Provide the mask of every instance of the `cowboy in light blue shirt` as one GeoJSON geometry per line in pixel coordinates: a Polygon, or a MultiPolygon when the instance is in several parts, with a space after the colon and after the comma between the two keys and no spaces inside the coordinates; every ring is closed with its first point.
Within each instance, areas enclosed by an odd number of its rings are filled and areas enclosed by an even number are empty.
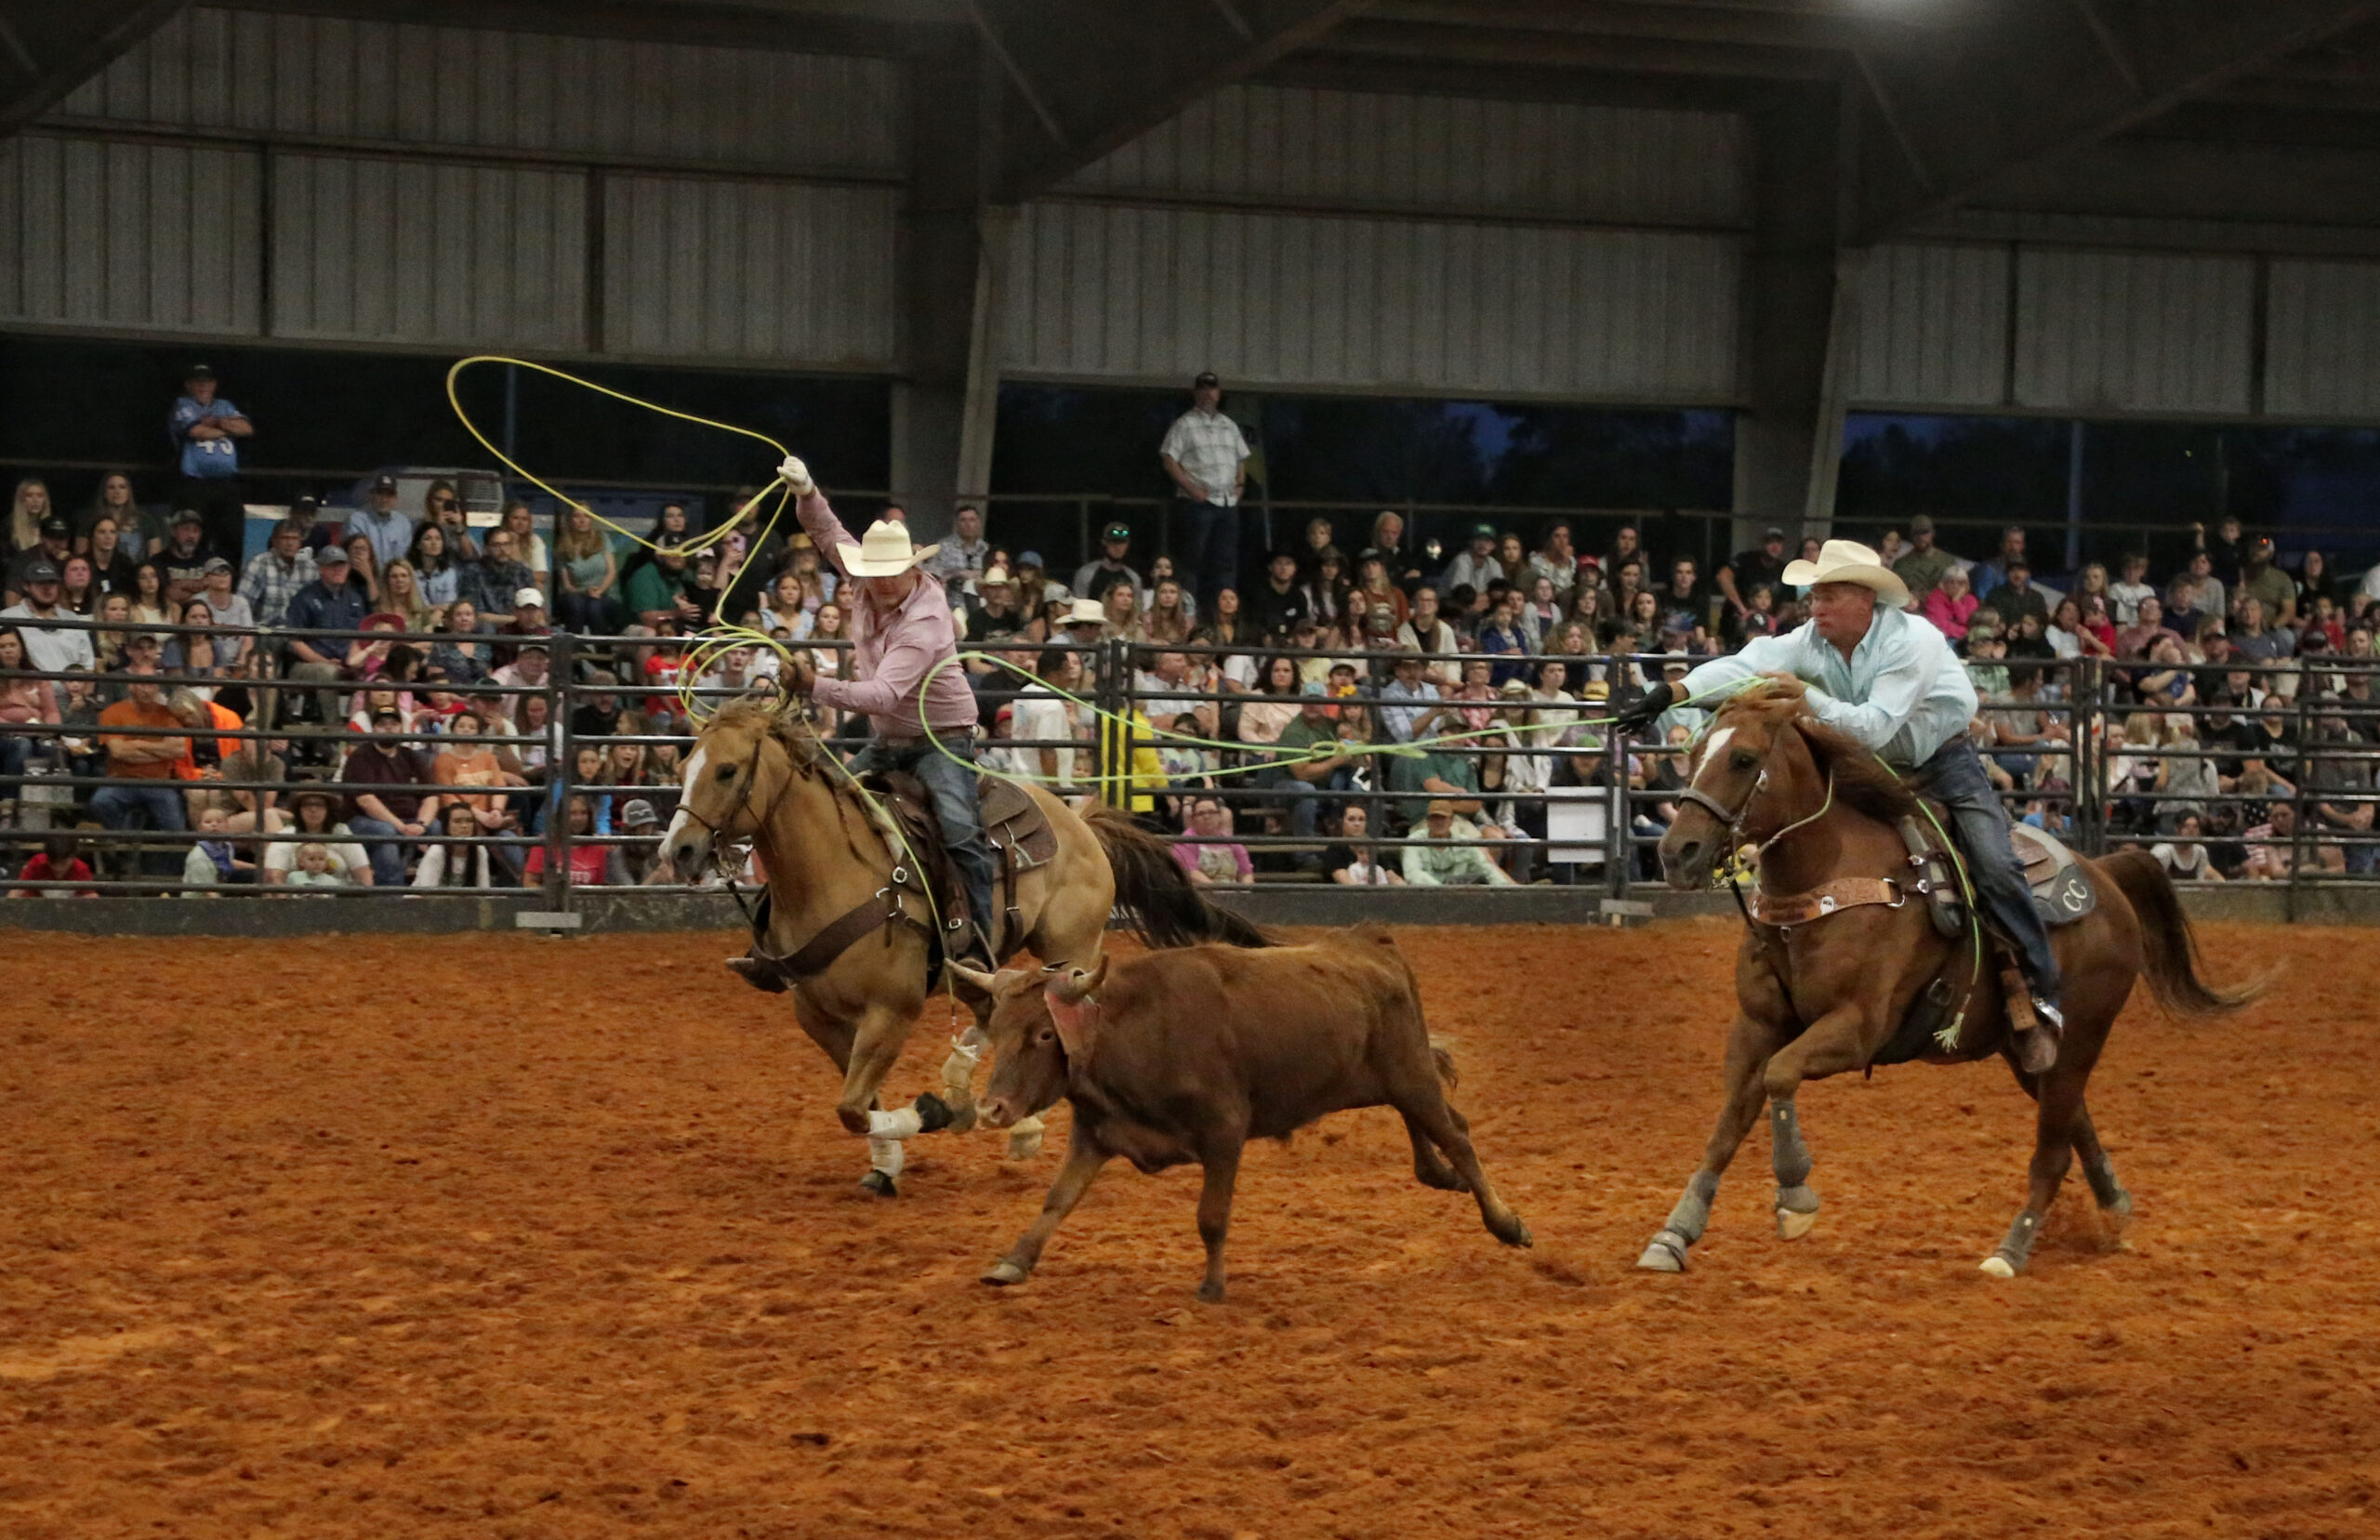
{"type": "Polygon", "coordinates": [[[1910,597],[1905,586],[1869,547],[1840,540],[1826,542],[1818,560],[1789,563],[1784,580],[1811,589],[1812,619],[1791,633],[1754,639],[1732,656],[1713,660],[1690,672],[1679,685],[1659,685],[1618,718],[1623,731],[1643,725],[1680,699],[1705,699],[1760,674],[1787,674],[1804,682],[1811,713],[1908,772],[1912,788],[1938,799],[1951,817],[1980,903],[1996,928],[2017,946],[2044,1032],[2029,1033],[2027,1070],[2037,1073],[2050,1066],[2030,1056],[2055,1053],[2055,1032],[2062,1029],[2059,967],[2012,849],[2009,817],[1966,732],[1978,701],[1963,665],[1937,627],[1901,609],[1910,597]]]}

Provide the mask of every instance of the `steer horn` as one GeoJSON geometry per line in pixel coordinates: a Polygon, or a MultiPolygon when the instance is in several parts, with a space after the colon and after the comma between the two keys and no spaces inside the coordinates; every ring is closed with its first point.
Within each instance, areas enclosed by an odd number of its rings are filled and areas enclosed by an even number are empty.
{"type": "Polygon", "coordinates": [[[1079,1005],[1104,981],[1109,959],[1103,956],[1095,968],[1088,972],[1076,967],[1062,977],[1053,978],[1049,987],[1050,997],[1067,1006],[1079,1005]]]}

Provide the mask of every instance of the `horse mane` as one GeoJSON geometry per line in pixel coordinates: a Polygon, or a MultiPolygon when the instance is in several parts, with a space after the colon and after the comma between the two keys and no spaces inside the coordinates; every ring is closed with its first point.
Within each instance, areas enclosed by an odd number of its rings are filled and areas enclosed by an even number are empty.
{"type": "Polygon", "coordinates": [[[1820,773],[1832,776],[1836,801],[1889,825],[1906,817],[1924,816],[1923,804],[1882,758],[1843,731],[1824,724],[1808,712],[1802,686],[1769,680],[1750,687],[1730,700],[1713,718],[1714,725],[1726,717],[1740,714],[1765,720],[1773,728],[1790,725],[1800,731],[1820,773]]]}
{"type": "Polygon", "coordinates": [[[1922,801],[1880,757],[1844,732],[1805,715],[1794,719],[1821,770],[1832,776],[1836,800],[1890,826],[1905,818],[1924,816],[1922,801]]]}

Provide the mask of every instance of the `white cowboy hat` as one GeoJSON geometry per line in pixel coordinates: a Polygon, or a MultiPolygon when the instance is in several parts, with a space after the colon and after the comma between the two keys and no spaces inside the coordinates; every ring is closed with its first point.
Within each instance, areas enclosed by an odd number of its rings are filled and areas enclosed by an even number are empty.
{"type": "Polygon", "coordinates": [[[1105,612],[1099,600],[1085,598],[1077,598],[1072,602],[1069,612],[1064,624],[1068,626],[1079,625],[1104,625],[1106,621],[1105,612]]]}
{"type": "Polygon", "coordinates": [[[843,563],[850,574],[859,577],[895,576],[931,557],[939,549],[938,545],[913,549],[907,528],[899,522],[879,520],[868,527],[854,555],[849,546],[843,549],[843,563]]]}
{"type": "Polygon", "coordinates": [[[1797,559],[1787,564],[1783,573],[1784,582],[1799,586],[1838,582],[1854,584],[1872,589],[1884,600],[1896,608],[1907,605],[1911,596],[1900,578],[1882,564],[1880,555],[1869,546],[1846,540],[1827,540],[1822,546],[1817,562],[1797,559]]]}

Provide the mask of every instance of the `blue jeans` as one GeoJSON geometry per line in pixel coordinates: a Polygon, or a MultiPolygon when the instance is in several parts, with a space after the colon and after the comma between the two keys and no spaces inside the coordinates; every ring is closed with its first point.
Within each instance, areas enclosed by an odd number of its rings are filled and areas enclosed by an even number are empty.
{"type": "Polygon", "coordinates": [[[375,886],[397,889],[404,885],[405,846],[391,837],[399,836],[399,826],[390,823],[357,814],[347,821],[351,831],[361,841],[367,841],[365,849],[372,866],[375,886]]]}
{"type": "Polygon", "coordinates": [[[2035,909],[2012,846],[2011,821],[1971,742],[1963,735],[1950,739],[1913,773],[1913,787],[1940,800],[1950,814],[1980,904],[1993,927],[2018,946],[2025,970],[2039,995],[2056,1004],[2062,986],[2061,973],[2045,928],[2035,909]]]}
{"type": "Polygon", "coordinates": [[[1240,514],[1237,507],[1221,507],[1207,502],[1177,498],[1178,546],[1182,553],[1177,574],[1194,587],[1202,618],[1211,616],[1216,594],[1225,586],[1236,589],[1240,533],[1240,514]]]}
{"type": "Polygon", "coordinates": [[[979,777],[973,743],[945,736],[941,751],[927,744],[913,745],[872,739],[853,757],[849,768],[854,775],[881,770],[903,771],[916,776],[930,795],[948,854],[965,881],[971,914],[988,938],[994,929],[992,893],[994,873],[990,849],[984,836],[978,802],[979,777]]]}
{"type": "Polygon", "coordinates": [[[0,781],[13,781],[22,777],[28,764],[33,741],[31,737],[13,734],[0,734],[0,781]]]}
{"type": "Polygon", "coordinates": [[[91,799],[91,809],[106,828],[113,830],[127,828],[133,812],[146,809],[154,828],[161,831],[178,832],[188,828],[180,783],[168,781],[142,786],[106,786],[96,791],[91,799]]]}

